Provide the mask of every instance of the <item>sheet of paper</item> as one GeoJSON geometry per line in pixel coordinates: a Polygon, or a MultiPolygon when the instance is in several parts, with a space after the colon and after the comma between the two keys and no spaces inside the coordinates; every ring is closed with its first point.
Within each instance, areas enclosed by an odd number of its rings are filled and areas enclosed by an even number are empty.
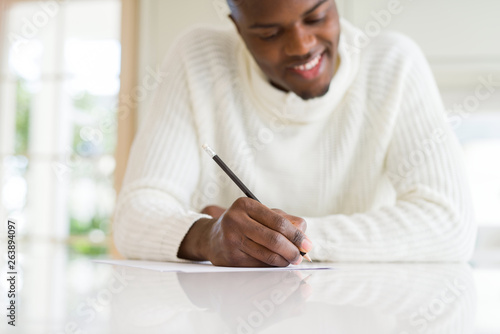
{"type": "Polygon", "coordinates": [[[190,262],[186,263],[166,262],[140,261],[130,260],[94,260],[94,262],[114,265],[125,266],[164,272],[181,272],[192,273],[215,272],[234,272],[257,271],[268,271],[291,270],[326,270],[333,269],[333,267],[324,264],[311,264],[291,265],[287,267],[256,268],[238,267],[221,267],[212,265],[210,262],[190,262]]]}

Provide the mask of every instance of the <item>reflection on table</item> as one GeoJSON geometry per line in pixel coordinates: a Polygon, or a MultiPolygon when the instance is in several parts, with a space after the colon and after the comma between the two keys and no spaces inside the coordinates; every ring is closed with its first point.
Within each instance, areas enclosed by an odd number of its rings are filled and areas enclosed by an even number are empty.
{"type": "Polygon", "coordinates": [[[127,282],[121,291],[113,296],[111,307],[111,327],[113,333],[322,333],[388,333],[401,334],[424,333],[474,333],[476,293],[471,269],[468,265],[456,264],[345,264],[332,271],[282,271],[270,272],[189,274],[185,273],[164,273],[124,267],[114,267],[114,276],[127,277],[127,282]]]}

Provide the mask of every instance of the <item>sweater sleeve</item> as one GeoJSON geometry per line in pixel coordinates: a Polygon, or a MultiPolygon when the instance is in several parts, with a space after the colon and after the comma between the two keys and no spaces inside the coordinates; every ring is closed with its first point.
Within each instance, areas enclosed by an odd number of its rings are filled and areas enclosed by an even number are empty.
{"type": "Polygon", "coordinates": [[[443,105],[431,71],[420,49],[412,41],[406,40],[402,43],[411,59],[406,65],[402,83],[395,125],[389,130],[393,133],[386,154],[384,175],[392,184],[396,193],[396,200],[393,205],[376,208],[368,212],[362,212],[350,215],[336,214],[324,217],[304,217],[308,223],[307,234],[315,245],[309,256],[317,260],[336,261],[468,261],[474,248],[476,232],[461,154],[461,148],[446,119],[443,105]]]}
{"type": "Polygon", "coordinates": [[[177,253],[181,242],[191,226],[198,219],[209,216],[195,212],[190,203],[198,182],[200,173],[200,155],[198,135],[189,100],[189,91],[184,52],[188,36],[183,36],[172,50],[161,67],[162,82],[157,90],[149,111],[132,145],[123,186],[118,198],[113,223],[115,244],[120,253],[127,258],[163,261],[178,261],[177,253]]]}

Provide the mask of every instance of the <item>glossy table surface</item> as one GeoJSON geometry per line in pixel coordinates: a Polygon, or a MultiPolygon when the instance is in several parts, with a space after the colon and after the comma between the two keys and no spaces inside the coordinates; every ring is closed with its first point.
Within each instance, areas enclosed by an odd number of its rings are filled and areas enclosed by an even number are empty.
{"type": "MultiPolygon", "coordinates": [[[[471,267],[467,264],[333,264],[334,270],[189,274],[185,273],[166,273],[94,263],[88,258],[72,255],[64,245],[32,245],[24,247],[20,255],[16,328],[7,325],[6,310],[1,316],[0,333],[255,333],[388,333],[401,334],[424,333],[500,333],[500,268],[471,267]]],[[[2,274],[0,302],[6,305],[5,264],[0,263],[2,274]]]]}

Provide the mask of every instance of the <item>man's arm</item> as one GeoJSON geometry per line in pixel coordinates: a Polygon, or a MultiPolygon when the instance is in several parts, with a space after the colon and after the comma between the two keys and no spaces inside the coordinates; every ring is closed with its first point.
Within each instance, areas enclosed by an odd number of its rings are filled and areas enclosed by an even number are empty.
{"type": "Polygon", "coordinates": [[[190,207],[192,195],[198,183],[200,172],[200,158],[198,132],[191,109],[189,85],[187,79],[185,48],[190,36],[181,36],[170,52],[161,68],[163,81],[155,93],[154,99],[132,146],[124,182],[117,202],[113,224],[115,243],[121,254],[128,258],[164,261],[178,261],[177,253],[179,245],[194,222],[200,219],[212,217],[198,212],[190,207]]]}

